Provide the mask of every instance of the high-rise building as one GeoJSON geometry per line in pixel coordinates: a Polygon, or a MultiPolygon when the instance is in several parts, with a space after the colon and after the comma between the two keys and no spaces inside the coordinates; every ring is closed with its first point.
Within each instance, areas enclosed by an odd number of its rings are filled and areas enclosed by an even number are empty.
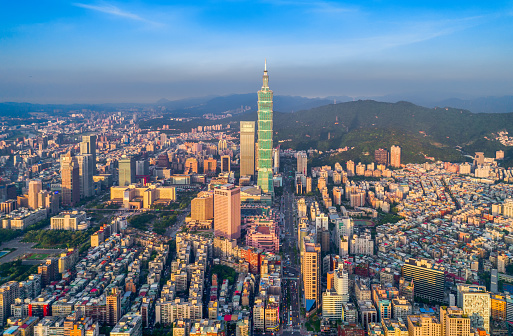
{"type": "Polygon", "coordinates": [[[377,164],[388,165],[388,151],[385,149],[380,149],[382,148],[375,150],[374,154],[375,158],[375,161],[377,164]]]}
{"type": "Polygon", "coordinates": [[[280,163],[280,146],[279,146],[273,149],[273,170],[274,174],[275,174],[279,173],[280,163]]]}
{"type": "Polygon", "coordinates": [[[214,200],[212,194],[205,194],[194,198],[191,202],[191,219],[200,221],[209,220],[213,218],[214,214],[214,200]]]}
{"type": "Polygon", "coordinates": [[[48,285],[53,281],[56,279],[58,272],[58,259],[56,258],[50,258],[46,259],[44,264],[38,266],[38,272],[41,276],[41,281],[44,286],[48,285]]]}
{"type": "Polygon", "coordinates": [[[346,164],[346,168],[347,170],[348,176],[354,176],[355,174],[355,164],[352,160],[348,160],[346,164]]]}
{"type": "Polygon", "coordinates": [[[402,269],[402,274],[405,280],[409,281],[413,281],[415,290],[414,295],[420,298],[438,302],[444,302],[445,274],[445,269],[441,266],[432,263],[428,260],[424,259],[418,260],[410,258],[404,262],[402,269]]]}
{"type": "Polygon", "coordinates": [[[185,164],[185,172],[190,174],[195,173],[199,173],[199,169],[198,160],[195,158],[187,158],[185,164]]]}
{"type": "Polygon", "coordinates": [[[85,136],[82,136],[82,141],[80,145],[80,153],[81,155],[90,154],[92,155],[92,159],[90,163],[91,174],[94,175],[96,174],[96,144],[97,136],[95,135],[89,135],[85,136]]]}
{"type": "Polygon", "coordinates": [[[203,162],[203,173],[206,174],[215,174],[217,169],[217,160],[216,160],[212,158],[208,158],[210,159],[205,159],[203,162]]]}
{"type": "Polygon", "coordinates": [[[240,124],[240,176],[254,176],[255,172],[255,121],[241,121],[240,124]]]}
{"type": "Polygon", "coordinates": [[[408,336],[441,336],[441,324],[437,317],[432,315],[424,314],[419,315],[409,315],[407,319],[408,321],[408,336]]]}
{"type": "Polygon", "coordinates": [[[230,172],[231,168],[230,164],[231,162],[231,157],[228,155],[224,155],[222,156],[221,157],[221,172],[230,172]]]}
{"type": "Polygon", "coordinates": [[[491,304],[490,293],[486,291],[486,286],[459,284],[457,287],[457,305],[462,308],[465,314],[469,316],[470,320],[470,326],[474,328],[482,327],[488,332],[490,332],[490,322],[491,304]]]}
{"type": "Polygon", "coordinates": [[[136,161],[136,176],[148,176],[149,174],[149,164],[147,160],[138,160],[140,161],[136,161]]]}
{"type": "Polygon", "coordinates": [[[398,146],[393,145],[391,148],[390,155],[390,165],[395,168],[400,168],[401,164],[401,148],[398,146]]]}
{"type": "Polygon", "coordinates": [[[470,336],[470,318],[466,315],[462,309],[453,306],[447,307],[442,306],[440,309],[441,336],[470,336]]]}
{"type": "Polygon", "coordinates": [[[131,156],[127,156],[123,155],[121,159],[118,161],[119,175],[119,186],[127,186],[131,184],[136,182],[136,167],[134,158],[131,156]]]}
{"type": "Polygon", "coordinates": [[[307,314],[314,311],[320,307],[321,274],[320,270],[321,264],[321,246],[308,237],[304,237],[303,240],[303,247],[301,255],[301,271],[303,283],[304,300],[304,304],[307,314]]]}
{"type": "Polygon", "coordinates": [[[40,206],[38,203],[38,195],[39,193],[42,189],[42,181],[40,180],[33,180],[29,182],[28,200],[29,208],[32,209],[36,209],[40,206]]]}
{"type": "Polygon", "coordinates": [[[297,162],[297,172],[298,172],[306,176],[307,176],[307,164],[308,158],[306,152],[299,152],[296,154],[297,162]]]}
{"type": "Polygon", "coordinates": [[[79,169],[80,187],[80,191],[81,197],[91,197],[94,193],[93,168],[92,161],[93,159],[92,154],[84,154],[76,157],[79,169]]]}
{"type": "Polygon", "coordinates": [[[221,236],[230,239],[236,239],[240,238],[241,211],[240,188],[236,187],[232,184],[226,184],[216,188],[214,191],[214,232],[216,236],[221,236]]]}
{"type": "Polygon", "coordinates": [[[11,304],[14,304],[15,300],[18,296],[19,286],[18,282],[14,281],[11,281],[4,284],[0,287],[0,326],[5,325],[6,320],[11,314],[11,304]]]}
{"type": "Polygon", "coordinates": [[[269,78],[267,73],[266,64],[265,65],[263,79],[263,84],[261,89],[258,93],[258,164],[257,168],[258,172],[258,178],[257,185],[261,188],[264,193],[274,193],[273,184],[272,157],[273,141],[273,91],[268,87],[269,78]]]}
{"type": "Polygon", "coordinates": [[[79,167],[76,158],[71,155],[71,152],[69,152],[65,155],[61,156],[61,191],[62,195],[61,199],[63,205],[67,205],[72,206],[79,202],[80,198],[80,180],[79,167]]]}
{"type": "Polygon", "coordinates": [[[107,324],[113,326],[120,320],[121,316],[121,291],[117,288],[113,288],[107,296],[106,300],[107,324]]]}

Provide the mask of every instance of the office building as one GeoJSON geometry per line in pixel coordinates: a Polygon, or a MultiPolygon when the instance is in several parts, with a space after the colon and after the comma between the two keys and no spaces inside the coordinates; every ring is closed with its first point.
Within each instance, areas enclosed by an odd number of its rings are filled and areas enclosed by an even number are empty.
{"type": "Polygon", "coordinates": [[[81,155],[85,155],[89,154],[92,156],[92,160],[90,160],[90,164],[91,174],[94,175],[96,174],[96,144],[97,136],[95,135],[85,135],[87,136],[82,136],[82,141],[80,144],[80,153],[81,155]]]}
{"type": "Polygon", "coordinates": [[[261,89],[258,93],[258,167],[257,165],[258,176],[257,185],[261,188],[264,193],[274,193],[273,184],[272,157],[273,141],[273,91],[269,89],[268,83],[269,79],[265,64],[263,79],[263,84],[261,89]]]}
{"type": "Polygon", "coordinates": [[[315,243],[314,240],[307,236],[308,237],[303,238],[303,246],[301,254],[301,272],[303,284],[304,302],[304,306],[308,315],[320,307],[321,272],[320,268],[321,266],[321,246],[315,243]]]}
{"type": "Polygon", "coordinates": [[[38,196],[39,194],[42,190],[42,181],[40,180],[32,180],[29,182],[28,201],[28,205],[29,209],[33,210],[38,208],[40,206],[38,203],[38,196]]]}
{"type": "Polygon", "coordinates": [[[308,158],[306,152],[299,152],[296,154],[297,164],[297,172],[302,174],[305,176],[307,176],[307,164],[308,158]]]}
{"type": "Polygon", "coordinates": [[[435,316],[426,314],[422,314],[420,315],[411,315],[407,317],[408,325],[408,336],[441,336],[441,324],[439,320],[435,316]]]}
{"type": "Polygon", "coordinates": [[[142,336],[142,318],[140,314],[130,312],[130,313],[124,315],[113,328],[110,333],[111,336],[142,336]]]}
{"type": "Polygon", "coordinates": [[[439,265],[433,264],[428,260],[424,259],[418,260],[410,258],[404,262],[402,269],[402,275],[406,281],[413,281],[415,290],[415,297],[418,297],[432,301],[440,302],[444,302],[445,273],[445,269],[439,265]]]}
{"type": "Polygon", "coordinates": [[[113,326],[117,324],[121,317],[121,291],[117,288],[112,288],[111,292],[107,295],[106,302],[106,307],[107,317],[106,315],[107,324],[113,326]]]}
{"type": "Polygon", "coordinates": [[[395,145],[391,147],[390,156],[390,165],[395,168],[400,168],[401,164],[401,149],[399,146],[395,146],[395,145]]]}
{"type": "Polygon", "coordinates": [[[208,158],[210,159],[205,159],[203,162],[203,173],[206,174],[215,174],[217,169],[217,160],[216,160],[212,158],[208,158]]]}
{"type": "Polygon", "coordinates": [[[149,164],[147,160],[138,160],[140,161],[136,161],[136,176],[148,176],[149,174],[149,164]]]}
{"type": "Polygon", "coordinates": [[[0,326],[5,325],[6,320],[11,314],[11,304],[14,304],[15,300],[18,296],[19,286],[18,282],[14,281],[11,281],[4,284],[0,287],[0,326]]]}
{"type": "Polygon", "coordinates": [[[280,165],[280,146],[277,146],[279,147],[273,149],[273,172],[274,174],[278,174],[279,173],[280,165]]]}
{"type": "Polygon", "coordinates": [[[51,230],[69,230],[73,231],[82,230],[86,230],[88,227],[88,222],[86,218],[86,211],[74,211],[70,212],[63,212],[58,215],[51,217],[51,230]]]}
{"type": "Polygon", "coordinates": [[[228,155],[224,155],[222,156],[221,157],[221,172],[230,172],[231,170],[231,157],[228,155]]]}
{"type": "Polygon", "coordinates": [[[191,219],[199,221],[211,220],[214,216],[214,199],[213,195],[208,193],[203,194],[198,196],[191,201],[191,219]]]}
{"type": "Polygon", "coordinates": [[[255,121],[241,121],[240,124],[240,176],[254,176],[255,172],[255,121]]]}
{"type": "Polygon", "coordinates": [[[123,155],[121,159],[118,161],[119,179],[119,186],[128,186],[136,182],[136,170],[135,161],[132,156],[127,156],[123,155]]]}
{"type": "Polygon", "coordinates": [[[385,166],[389,165],[388,164],[388,151],[385,149],[380,149],[382,148],[375,150],[374,155],[374,160],[377,164],[381,164],[385,166]]]}
{"type": "Polygon", "coordinates": [[[38,267],[38,272],[41,276],[41,282],[43,286],[47,286],[48,285],[57,278],[58,270],[58,259],[56,258],[47,258],[43,264],[39,266],[38,267]]]}
{"type": "Polygon", "coordinates": [[[441,336],[470,336],[470,318],[465,314],[463,310],[457,307],[452,306],[448,307],[442,306],[440,309],[441,336]]]}
{"type": "Polygon", "coordinates": [[[490,293],[487,292],[485,286],[461,284],[459,284],[457,288],[457,303],[459,307],[463,309],[464,313],[470,317],[470,327],[475,328],[482,327],[488,332],[490,332],[490,322],[491,304],[490,293]]]}
{"type": "Polygon", "coordinates": [[[79,169],[80,187],[80,191],[81,197],[89,197],[93,196],[94,192],[93,170],[93,166],[92,162],[93,158],[91,154],[84,154],[76,157],[79,169]]]}
{"type": "Polygon", "coordinates": [[[214,232],[215,236],[221,236],[230,239],[236,239],[240,238],[241,211],[240,188],[236,187],[232,184],[225,184],[214,189],[214,232]]]}
{"type": "Polygon", "coordinates": [[[73,206],[80,201],[80,178],[79,167],[76,158],[71,155],[71,152],[69,152],[65,155],[61,156],[61,195],[62,204],[66,206],[73,206]]]}

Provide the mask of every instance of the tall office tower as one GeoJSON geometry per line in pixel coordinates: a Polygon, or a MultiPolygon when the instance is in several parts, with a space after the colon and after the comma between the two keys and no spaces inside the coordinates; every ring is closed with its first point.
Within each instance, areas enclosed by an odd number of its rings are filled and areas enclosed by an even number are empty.
{"type": "Polygon", "coordinates": [[[470,318],[466,315],[462,309],[453,306],[447,307],[442,306],[440,309],[441,336],[470,336],[470,318]]]}
{"type": "Polygon", "coordinates": [[[0,287],[0,326],[6,325],[5,324],[7,317],[11,316],[11,304],[15,304],[15,299],[18,298],[19,288],[19,283],[15,281],[11,281],[4,284],[0,287]]]}
{"type": "Polygon", "coordinates": [[[375,150],[374,157],[375,155],[375,161],[377,164],[388,165],[388,151],[385,149],[380,149],[382,148],[375,150]]]}
{"type": "Polygon", "coordinates": [[[224,155],[222,156],[221,157],[221,172],[230,172],[231,166],[230,168],[231,158],[229,155],[224,155]]]}
{"type": "Polygon", "coordinates": [[[401,148],[398,146],[393,145],[391,148],[390,155],[390,165],[395,168],[400,168],[401,164],[401,148]]]}
{"type": "Polygon", "coordinates": [[[297,172],[298,172],[306,176],[307,176],[307,162],[308,158],[306,152],[299,152],[296,154],[297,162],[297,172]]]}
{"type": "Polygon", "coordinates": [[[89,135],[87,136],[82,136],[82,141],[80,144],[80,153],[81,155],[90,154],[92,155],[92,159],[90,163],[91,170],[93,175],[97,174],[96,173],[96,144],[97,136],[95,135],[89,135]]]}
{"type": "Polygon", "coordinates": [[[107,324],[112,326],[117,324],[116,323],[120,320],[121,316],[121,291],[117,288],[112,288],[111,292],[107,295],[106,302],[106,310],[107,314],[106,319],[107,324]]]}
{"type": "Polygon", "coordinates": [[[149,174],[149,164],[147,160],[138,160],[140,161],[136,161],[136,176],[148,176],[149,174]]]}
{"type": "Polygon", "coordinates": [[[321,246],[313,242],[313,240],[306,237],[303,240],[303,250],[301,254],[301,270],[303,283],[304,299],[304,305],[307,313],[312,311],[320,307],[321,275],[320,268],[322,264],[321,259],[321,246]]]}
{"type": "Polygon", "coordinates": [[[263,84],[261,89],[258,93],[258,164],[257,168],[258,172],[258,178],[257,185],[261,188],[264,193],[273,193],[272,151],[273,147],[273,92],[269,88],[268,84],[269,78],[267,73],[266,64],[265,65],[263,79],[263,84]]]}
{"type": "Polygon", "coordinates": [[[39,193],[42,189],[42,181],[40,180],[33,180],[29,182],[28,200],[29,208],[32,209],[36,209],[40,206],[38,202],[38,195],[39,193]]]}
{"type": "Polygon", "coordinates": [[[119,186],[127,186],[131,184],[136,182],[136,169],[134,157],[130,156],[123,155],[121,159],[118,161],[119,179],[119,186]]]}
{"type": "Polygon", "coordinates": [[[438,302],[444,302],[445,270],[442,266],[436,265],[425,259],[418,260],[410,258],[404,262],[402,269],[402,274],[406,281],[413,281],[415,290],[415,296],[420,298],[438,302]]]}
{"type": "Polygon", "coordinates": [[[484,328],[488,332],[490,332],[490,324],[491,302],[490,293],[486,291],[486,286],[459,284],[457,287],[457,303],[460,308],[462,308],[464,313],[470,317],[470,326],[474,328],[480,327],[484,328]]]}
{"type": "Polygon", "coordinates": [[[79,169],[80,187],[80,191],[81,197],[89,197],[94,194],[93,189],[94,185],[93,176],[92,154],[84,154],[76,157],[79,169]]]}
{"type": "Polygon", "coordinates": [[[195,158],[187,158],[185,162],[185,172],[190,174],[195,173],[199,173],[199,167],[198,160],[195,158]]]}
{"type": "Polygon", "coordinates": [[[255,172],[255,121],[241,121],[240,124],[240,176],[254,176],[255,172]]]}
{"type": "Polygon", "coordinates": [[[240,238],[241,211],[240,188],[236,187],[232,184],[226,184],[216,188],[214,191],[214,230],[215,236],[221,236],[230,239],[236,239],[240,238]]]}
{"type": "Polygon", "coordinates": [[[79,202],[80,198],[80,180],[79,167],[76,158],[71,155],[71,152],[69,152],[65,155],[61,156],[61,190],[62,196],[61,200],[63,205],[68,205],[72,206],[79,202]]]}
{"type": "Polygon", "coordinates": [[[279,146],[273,149],[273,173],[276,174],[279,172],[280,164],[280,144],[279,146]]]}

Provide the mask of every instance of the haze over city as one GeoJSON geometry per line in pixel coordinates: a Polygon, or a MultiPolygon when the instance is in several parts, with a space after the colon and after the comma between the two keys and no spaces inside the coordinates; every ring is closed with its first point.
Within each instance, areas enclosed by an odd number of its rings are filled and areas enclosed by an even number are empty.
{"type": "Polygon", "coordinates": [[[513,95],[513,5],[511,1],[432,1],[421,3],[409,1],[310,1],[294,0],[242,1],[131,1],[126,2],[104,1],[13,1],[4,3],[0,18],[0,101],[56,103],[154,102],[161,98],[174,99],[199,96],[254,92],[263,66],[263,59],[268,58],[274,90],[281,95],[297,95],[311,97],[339,96],[428,95],[439,98],[513,95]]]}

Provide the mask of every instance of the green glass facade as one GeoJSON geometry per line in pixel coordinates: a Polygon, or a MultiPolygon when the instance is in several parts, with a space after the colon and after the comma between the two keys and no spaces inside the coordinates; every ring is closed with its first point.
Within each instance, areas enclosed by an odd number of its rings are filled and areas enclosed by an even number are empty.
{"type": "Polygon", "coordinates": [[[265,67],[263,78],[263,85],[260,91],[258,91],[258,165],[257,169],[258,173],[257,185],[261,187],[262,191],[266,193],[273,193],[273,179],[272,160],[273,138],[273,92],[269,88],[268,84],[269,78],[265,67]]]}

